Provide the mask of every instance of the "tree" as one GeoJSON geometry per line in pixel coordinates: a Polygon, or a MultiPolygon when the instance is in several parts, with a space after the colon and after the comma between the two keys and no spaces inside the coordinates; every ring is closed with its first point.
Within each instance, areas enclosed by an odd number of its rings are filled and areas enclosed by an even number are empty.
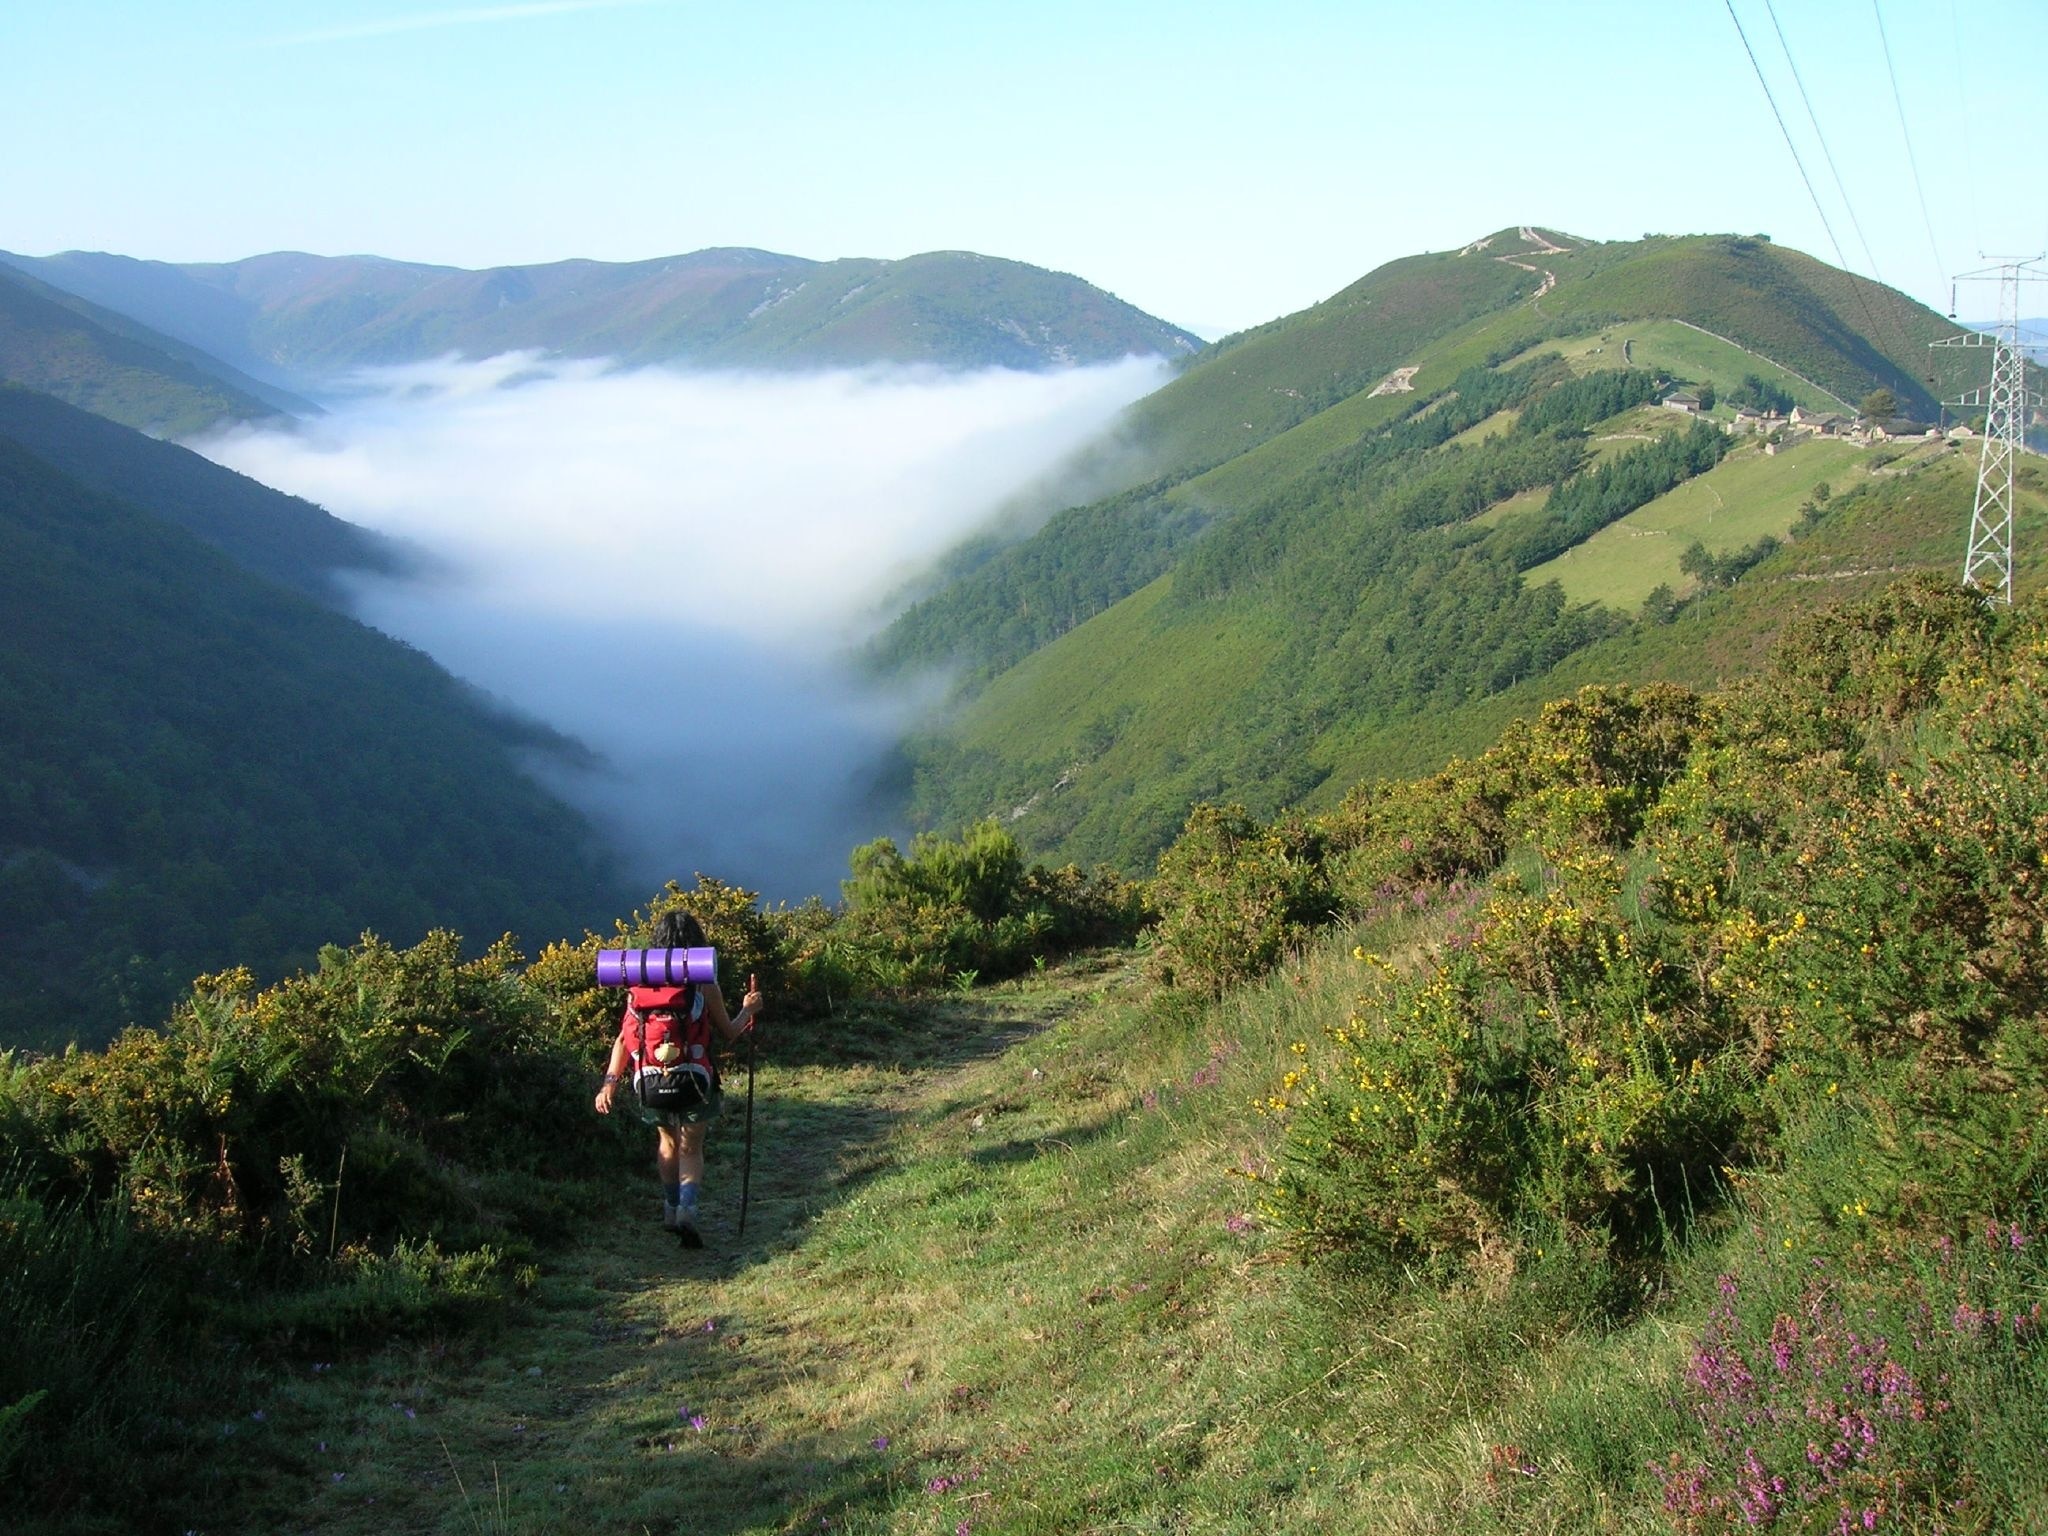
{"type": "Polygon", "coordinates": [[[1898,414],[1897,398],[1890,388],[1879,387],[1866,395],[1861,402],[1860,413],[1865,419],[1875,422],[1888,422],[1898,414]]]}
{"type": "Polygon", "coordinates": [[[1697,392],[1701,412],[1711,411],[1716,404],[1717,396],[1714,385],[1710,382],[1699,384],[1697,392]]]}

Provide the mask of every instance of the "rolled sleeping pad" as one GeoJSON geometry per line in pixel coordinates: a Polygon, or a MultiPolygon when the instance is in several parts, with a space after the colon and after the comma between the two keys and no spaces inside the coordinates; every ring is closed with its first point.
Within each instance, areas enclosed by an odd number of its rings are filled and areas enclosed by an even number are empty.
{"type": "Polygon", "coordinates": [[[596,962],[597,985],[607,987],[660,987],[714,983],[716,979],[716,952],[714,947],[694,947],[685,949],[651,949],[599,950],[596,962]]]}

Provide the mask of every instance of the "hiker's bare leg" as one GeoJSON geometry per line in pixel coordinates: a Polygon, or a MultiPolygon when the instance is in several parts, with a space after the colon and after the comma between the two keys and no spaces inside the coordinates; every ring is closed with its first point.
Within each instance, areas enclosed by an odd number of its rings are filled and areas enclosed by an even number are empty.
{"type": "MultiPolygon", "coordinates": [[[[658,1143],[657,1156],[659,1175],[664,1188],[672,1187],[679,1182],[679,1143],[682,1134],[675,1128],[664,1125],[657,1127],[658,1143]]],[[[696,1160],[699,1177],[701,1175],[702,1161],[700,1148],[696,1160]]]]}
{"type": "Polygon", "coordinates": [[[685,1184],[701,1184],[704,1171],[704,1147],[706,1126],[701,1123],[682,1126],[677,1134],[680,1143],[676,1164],[676,1179],[685,1184]]]}

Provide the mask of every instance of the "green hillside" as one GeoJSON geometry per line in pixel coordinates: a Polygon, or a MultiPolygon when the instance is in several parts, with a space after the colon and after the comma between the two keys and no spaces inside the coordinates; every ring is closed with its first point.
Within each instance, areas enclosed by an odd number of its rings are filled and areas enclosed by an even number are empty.
{"type": "Polygon", "coordinates": [[[407,937],[453,923],[479,934],[568,932],[618,901],[588,828],[515,766],[519,755],[575,752],[548,732],[496,715],[423,655],[251,573],[169,521],[89,489],[8,439],[0,441],[0,743],[0,1045],[97,1039],[129,1020],[155,1021],[194,975],[244,963],[267,975],[311,963],[320,945],[370,928],[407,937]]]}
{"type": "Polygon", "coordinates": [[[98,309],[0,261],[0,382],[47,393],[72,405],[153,435],[187,435],[226,422],[265,419],[282,413],[265,388],[130,319],[98,309]]]}
{"type": "MultiPolygon", "coordinates": [[[[1542,689],[1575,654],[1608,655],[1640,623],[1667,642],[1673,606],[1722,611],[1710,588],[1771,578],[1772,546],[1800,534],[1795,563],[1837,560],[1826,525],[1889,476],[1931,474],[1908,517],[1959,545],[1970,514],[1966,479],[1921,461],[1958,455],[1939,444],[1910,454],[1792,436],[1772,445],[1724,434],[1726,404],[1702,424],[1653,403],[1676,384],[1835,410],[1881,384],[1932,414],[1923,379],[1956,359],[1924,345],[1952,328],[1919,305],[1757,239],[1698,237],[1601,246],[1515,229],[1460,250],[1392,263],[1323,305],[1216,346],[1132,412],[1132,430],[1166,472],[1149,486],[1053,516],[1040,532],[967,568],[906,612],[869,652],[883,672],[941,664],[955,687],[956,711],[911,744],[913,818],[934,827],[1005,814],[1035,849],[1142,867],[1200,798],[1239,799],[1265,811],[1316,796],[1339,775],[1427,768],[1422,751],[1468,750],[1473,738],[1445,725],[1526,686],[1542,689]],[[1807,510],[1821,485],[1838,493],[1827,518],[1807,510]]],[[[1798,602],[1740,619],[1773,634],[1798,602]]]]}
{"type": "MultiPolygon", "coordinates": [[[[0,1332],[0,1496],[24,1536],[116,1536],[149,1509],[167,1530],[855,1532],[862,1536],[1052,1536],[1113,1531],[1446,1536],[1779,1531],[2014,1535],[2048,1529],[2039,1432],[2048,1415],[2048,963],[2037,937],[2048,918],[2048,604],[2003,609],[1942,579],[1909,577],[1791,625],[1768,665],[1730,690],[1607,686],[1550,700],[1441,773],[1347,789],[1326,813],[1269,823],[1223,808],[1196,813],[1147,882],[1147,937],[1040,962],[993,986],[967,971],[938,986],[929,945],[981,887],[1068,886],[988,828],[902,861],[856,852],[857,889],[896,884],[896,938],[922,948],[923,987],[842,970],[864,911],[772,908],[714,880],[667,890],[612,931],[644,939],[656,905],[703,911],[726,965],[768,976],[769,1019],[744,1056],[748,1110],[711,1126],[696,1248],[662,1230],[643,1125],[590,1112],[593,1070],[617,1027],[617,997],[590,985],[595,933],[529,960],[505,945],[465,964],[452,934],[404,950],[367,938],[274,987],[210,977],[163,1022],[96,1051],[0,1064],[0,1332]]],[[[1925,489],[1901,475],[1859,503],[1873,505],[1925,489]]]]}
{"type": "Polygon", "coordinates": [[[329,602],[335,598],[333,575],[348,570],[395,572],[404,564],[397,547],[379,536],[334,517],[310,502],[283,494],[173,444],[149,438],[48,396],[17,387],[0,385],[0,438],[11,439],[88,488],[156,514],[226,553],[244,568],[329,602]]]}
{"type": "Polygon", "coordinates": [[[849,259],[821,262],[750,249],[716,249],[635,263],[572,262],[472,271],[365,257],[330,258],[281,252],[228,264],[175,266],[76,251],[48,258],[4,257],[4,261],[267,376],[319,377],[366,364],[395,364],[453,353],[476,357],[529,348],[626,362],[781,368],[899,363],[1037,369],[1110,361],[1129,355],[1186,356],[1199,340],[1071,276],[968,252],[934,252],[899,260],[849,259]]]}

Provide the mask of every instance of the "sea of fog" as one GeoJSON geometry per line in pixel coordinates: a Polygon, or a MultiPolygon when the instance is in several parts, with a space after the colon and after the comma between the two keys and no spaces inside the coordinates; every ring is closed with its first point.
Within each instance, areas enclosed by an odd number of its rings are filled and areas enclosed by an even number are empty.
{"type": "Polygon", "coordinates": [[[919,700],[865,689],[843,664],[846,651],[923,564],[1033,487],[1165,378],[1163,365],[1145,360],[1051,374],[875,371],[770,376],[629,370],[519,356],[378,370],[351,377],[323,417],[281,430],[240,430],[191,445],[220,463],[414,546],[431,575],[358,580],[352,591],[359,618],[426,651],[455,674],[592,747],[602,766],[585,770],[545,761],[534,769],[617,843],[629,874],[649,891],[700,871],[783,900],[836,893],[852,846],[889,831],[872,798],[876,773],[919,700]]]}

